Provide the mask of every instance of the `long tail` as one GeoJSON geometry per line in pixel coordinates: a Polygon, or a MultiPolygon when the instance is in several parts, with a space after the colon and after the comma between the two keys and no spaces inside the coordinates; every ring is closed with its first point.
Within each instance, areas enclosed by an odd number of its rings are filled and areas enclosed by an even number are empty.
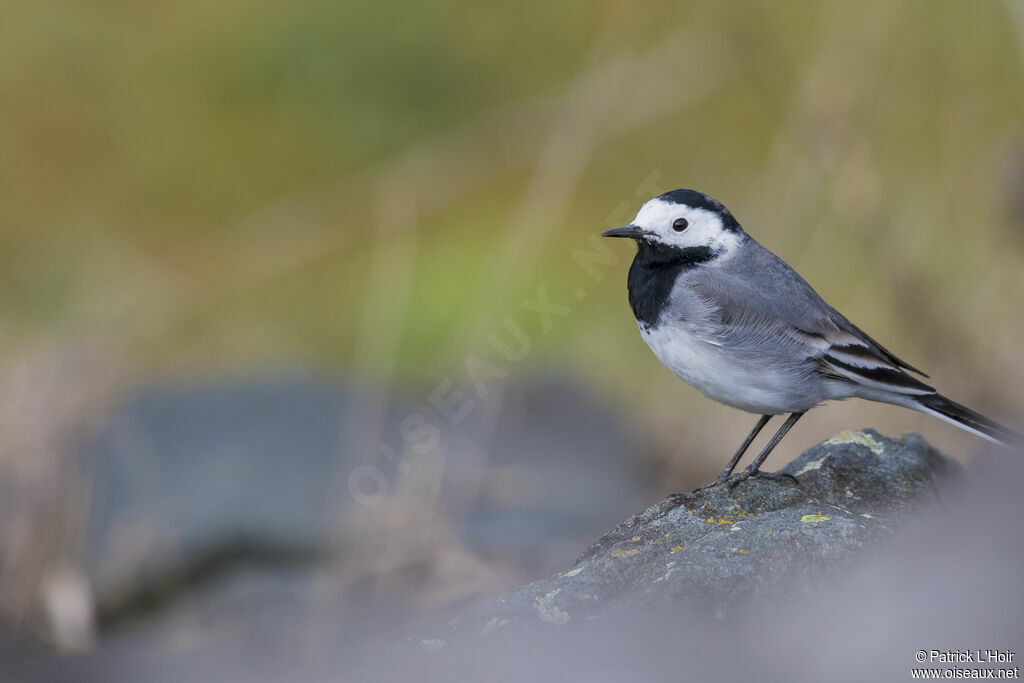
{"type": "Polygon", "coordinates": [[[913,407],[921,411],[937,417],[984,438],[1008,447],[1018,449],[1024,449],[1024,436],[964,406],[952,401],[938,393],[921,396],[916,396],[912,398],[913,407]]]}

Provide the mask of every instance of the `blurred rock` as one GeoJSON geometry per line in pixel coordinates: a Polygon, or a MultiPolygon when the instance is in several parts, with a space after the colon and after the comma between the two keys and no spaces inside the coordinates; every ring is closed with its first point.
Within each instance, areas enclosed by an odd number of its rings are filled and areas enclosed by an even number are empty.
{"type": "MultiPolygon", "coordinates": [[[[665,601],[653,605],[643,586],[660,586],[683,577],[677,573],[664,580],[666,556],[679,557],[685,551],[630,540],[637,526],[662,525],[668,534],[699,534],[700,524],[687,520],[686,509],[735,515],[727,499],[713,493],[700,501],[666,502],[618,528],[574,569],[550,580],[570,593],[565,574],[600,563],[596,556],[639,546],[637,553],[611,558],[648,564],[648,577],[609,561],[603,566],[623,568],[621,581],[609,573],[608,582],[639,598],[635,609],[605,593],[614,607],[567,605],[540,584],[512,592],[542,598],[532,605],[518,597],[504,607],[501,600],[433,633],[396,619],[369,641],[320,637],[323,625],[354,618],[348,613],[334,613],[322,622],[265,623],[263,631],[243,637],[207,637],[173,651],[122,641],[86,657],[50,659],[4,669],[20,681],[154,681],[213,680],[257,683],[277,681],[542,680],[675,680],[730,681],[751,680],[822,681],[904,680],[910,678],[918,650],[987,648],[1016,651],[1024,638],[1024,590],[1019,579],[1024,563],[1024,499],[1018,493],[1024,477],[1024,456],[999,450],[975,462],[969,476],[956,478],[959,469],[915,436],[887,440],[865,430],[815,448],[791,466],[790,472],[812,467],[799,476],[808,493],[789,500],[790,491],[758,498],[759,481],[736,489],[736,501],[762,506],[764,513],[732,524],[709,524],[690,550],[691,574],[723,564],[729,570],[702,579],[715,598],[704,600],[664,586],[665,601]],[[703,542],[729,552],[751,524],[765,525],[770,518],[797,535],[785,538],[774,552],[781,563],[759,567],[772,581],[762,585],[727,561],[753,558],[741,553],[704,557],[697,550],[703,542]],[[935,506],[937,485],[949,474],[960,484],[942,490],[943,505],[935,506]],[[841,554],[819,563],[813,553],[830,547],[841,554]],[[395,641],[412,633],[421,635],[396,650],[395,641]],[[860,518],[867,527],[863,536],[849,522],[860,518]],[[861,515],[878,513],[879,526],[861,515]],[[718,578],[736,592],[719,590],[718,578]]],[[[964,665],[982,670],[1015,665],[964,665]]]]}
{"type": "Polygon", "coordinates": [[[614,424],[611,411],[566,377],[554,377],[540,382],[508,383],[498,400],[479,407],[454,429],[447,429],[435,453],[406,458],[397,465],[379,454],[380,444],[399,446],[402,420],[418,411],[432,419],[429,402],[410,393],[376,400],[373,391],[302,378],[154,388],[143,392],[116,413],[89,452],[94,483],[84,565],[96,598],[101,629],[143,621],[164,633],[250,628],[261,619],[304,621],[336,610],[373,619],[431,611],[486,596],[557,569],[582,552],[582,541],[608,528],[641,499],[647,481],[633,439],[614,424]],[[352,469],[370,463],[386,478],[387,494],[372,504],[360,504],[347,484],[352,469]],[[246,600],[220,599],[244,593],[246,600]]]}
{"type": "Polygon", "coordinates": [[[734,487],[720,486],[694,494],[674,496],[628,519],[593,544],[571,569],[503,595],[470,615],[454,620],[449,627],[425,642],[454,642],[453,648],[474,647],[474,642],[498,629],[534,633],[548,628],[571,628],[597,618],[654,610],[684,610],[711,606],[719,619],[752,599],[798,598],[818,593],[841,573],[863,548],[875,545],[914,513],[939,501],[939,485],[962,470],[954,461],[936,451],[915,433],[899,438],[886,438],[872,430],[843,433],[806,451],[782,470],[799,478],[800,486],[756,478],[734,487]]]}

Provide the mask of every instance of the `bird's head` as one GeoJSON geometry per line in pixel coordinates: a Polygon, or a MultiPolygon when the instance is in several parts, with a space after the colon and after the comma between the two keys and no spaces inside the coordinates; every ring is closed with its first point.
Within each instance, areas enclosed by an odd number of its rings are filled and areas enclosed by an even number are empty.
{"type": "Polygon", "coordinates": [[[724,205],[708,195],[694,190],[680,189],[665,193],[648,201],[643,205],[630,225],[606,231],[602,236],[630,238],[637,242],[641,254],[667,257],[693,249],[705,250],[716,256],[725,256],[742,241],[744,234],[740,225],[724,205]]]}

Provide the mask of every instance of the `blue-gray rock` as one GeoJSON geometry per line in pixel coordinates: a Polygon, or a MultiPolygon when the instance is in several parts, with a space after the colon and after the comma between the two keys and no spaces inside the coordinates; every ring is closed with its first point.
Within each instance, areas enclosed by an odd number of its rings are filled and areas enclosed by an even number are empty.
{"type": "MultiPolygon", "coordinates": [[[[412,413],[441,426],[445,424],[427,399],[431,389],[405,390],[378,402],[343,384],[302,377],[255,379],[145,388],[118,410],[87,451],[93,482],[87,540],[82,560],[98,602],[101,628],[139,617],[158,623],[182,605],[193,622],[255,623],[261,615],[273,615],[276,624],[289,603],[300,620],[308,606],[295,597],[324,563],[362,562],[372,566],[382,544],[367,530],[368,543],[339,538],[338,529],[372,511],[395,514],[402,487],[415,478],[431,482],[432,499],[416,502],[431,512],[408,520],[411,537],[421,517],[433,529],[443,528],[452,543],[498,568],[516,584],[568,564],[584,548],[583,543],[633,509],[649,482],[634,438],[614,423],[612,411],[571,378],[554,375],[543,380],[507,384],[500,409],[488,413],[482,406],[442,434],[444,456],[395,463],[381,454],[384,445],[401,452],[401,424],[412,413]],[[374,506],[362,507],[346,484],[353,469],[370,463],[381,473],[389,492],[374,506]],[[249,585],[262,581],[254,599],[226,602],[216,598],[238,576],[249,585]]],[[[396,605],[410,613],[420,582],[408,571],[401,589],[351,592],[367,614],[383,614],[396,605]]],[[[416,556],[409,562],[420,568],[433,558],[416,556]]],[[[484,591],[468,586],[466,599],[478,598],[484,591]]],[[[437,542],[435,554],[442,559],[450,549],[437,542]]]]}
{"type": "Polygon", "coordinates": [[[594,543],[570,569],[501,596],[467,616],[454,620],[446,630],[425,640],[428,649],[456,637],[486,635],[502,629],[531,631],[562,628],[600,616],[664,608],[676,610],[690,606],[712,606],[720,617],[752,598],[773,598],[814,593],[852,561],[860,550],[890,535],[914,511],[939,502],[942,484],[959,473],[961,468],[914,433],[898,438],[884,437],[872,430],[845,432],[810,449],[781,470],[798,478],[799,485],[762,479],[750,479],[731,489],[726,484],[693,494],[672,497],[626,520],[594,543]]]}

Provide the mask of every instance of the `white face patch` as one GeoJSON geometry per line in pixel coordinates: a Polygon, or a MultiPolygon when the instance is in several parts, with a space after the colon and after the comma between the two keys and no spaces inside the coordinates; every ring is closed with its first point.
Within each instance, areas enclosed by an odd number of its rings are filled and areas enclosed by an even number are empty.
{"type": "Polygon", "coordinates": [[[718,214],[705,210],[654,198],[644,204],[633,221],[634,225],[654,234],[652,239],[666,245],[683,248],[692,247],[708,247],[726,257],[740,241],[740,236],[731,230],[726,229],[718,214]],[[673,228],[673,222],[679,218],[685,218],[688,222],[688,227],[680,233],[673,228]]]}

